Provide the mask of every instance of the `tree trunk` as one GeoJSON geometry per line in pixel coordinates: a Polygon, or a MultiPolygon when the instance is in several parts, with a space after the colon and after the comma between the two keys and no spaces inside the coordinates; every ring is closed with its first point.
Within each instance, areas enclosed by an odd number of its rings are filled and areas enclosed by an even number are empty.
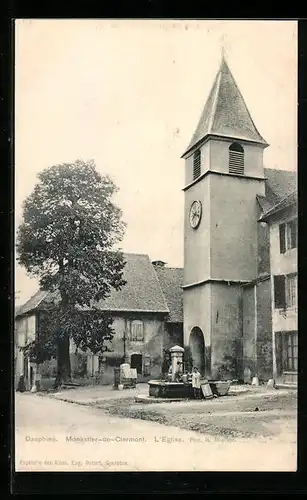
{"type": "MultiPolygon", "coordinates": [[[[57,373],[55,382],[54,387],[56,388],[60,386],[63,382],[66,383],[71,381],[71,374],[70,351],[70,339],[68,334],[63,337],[58,338],[57,343],[57,373]]],[[[60,307],[62,316],[61,317],[58,326],[61,330],[61,322],[68,311],[68,297],[65,288],[60,286],[61,302],[61,307],[60,307]]],[[[62,258],[59,263],[59,270],[63,279],[65,272],[64,265],[64,261],[62,258]]]]}
{"type": "Polygon", "coordinates": [[[71,380],[71,371],[70,354],[69,349],[70,341],[69,337],[58,340],[57,349],[57,373],[55,383],[55,387],[59,387],[63,383],[69,383],[71,380]]]}

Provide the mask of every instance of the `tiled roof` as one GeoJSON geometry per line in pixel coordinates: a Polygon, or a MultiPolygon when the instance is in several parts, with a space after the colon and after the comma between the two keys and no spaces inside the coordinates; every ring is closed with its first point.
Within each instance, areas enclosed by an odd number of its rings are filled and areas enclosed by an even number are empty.
{"type": "Polygon", "coordinates": [[[15,310],[15,317],[23,315],[28,313],[38,308],[38,307],[46,297],[47,297],[48,293],[41,290],[38,290],[26,303],[16,309],[15,310]]]}
{"type": "Polygon", "coordinates": [[[297,175],[295,171],[290,171],[274,169],[270,169],[264,168],[264,175],[266,179],[265,184],[265,196],[258,195],[257,198],[262,211],[262,213],[268,212],[270,210],[283,199],[293,192],[297,190],[297,175]]]}
{"type": "Polygon", "coordinates": [[[183,322],[183,291],[182,287],[183,283],[183,268],[170,268],[159,266],[155,266],[155,270],[157,274],[163,292],[169,309],[170,311],[168,321],[171,322],[183,322]]]}
{"type": "MultiPolygon", "coordinates": [[[[98,307],[102,310],[114,311],[133,311],[162,313],[169,314],[169,309],[167,305],[157,276],[152,265],[148,255],[140,254],[124,254],[124,258],[126,262],[123,274],[123,278],[128,282],[118,291],[113,289],[109,297],[98,303],[98,307]]],[[[24,304],[16,314],[16,316],[20,316],[38,308],[39,304],[42,308],[46,302],[51,300],[52,296],[46,292],[38,291],[31,299],[24,304]]]]}
{"type": "Polygon", "coordinates": [[[297,189],[297,175],[296,171],[292,171],[264,168],[264,175],[266,178],[266,188],[274,193],[275,199],[275,203],[297,189]]]}
{"type": "Polygon", "coordinates": [[[212,135],[230,137],[254,142],[266,146],[268,145],[257,129],[246,106],[244,99],[224,58],[223,58],[219,69],[204,108],[195,132],[188,147],[183,156],[208,135],[212,135]]]}
{"type": "Polygon", "coordinates": [[[271,208],[263,213],[259,220],[263,221],[267,220],[270,216],[286,208],[297,204],[297,191],[294,191],[282,199],[271,208]]]}
{"type": "Polygon", "coordinates": [[[168,313],[169,311],[166,303],[157,277],[148,255],[142,254],[123,254],[126,261],[123,277],[128,283],[118,291],[113,290],[110,296],[99,304],[100,310],[121,311],[138,311],[159,312],[168,313]]]}

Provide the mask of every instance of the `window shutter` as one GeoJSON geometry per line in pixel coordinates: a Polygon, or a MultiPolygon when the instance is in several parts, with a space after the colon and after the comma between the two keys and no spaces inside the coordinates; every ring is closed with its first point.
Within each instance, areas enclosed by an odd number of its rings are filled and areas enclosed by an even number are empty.
{"type": "Polygon", "coordinates": [[[280,248],[280,252],[281,254],[285,253],[286,249],[286,226],[284,223],[279,225],[279,230],[280,248]]]}
{"type": "Polygon", "coordinates": [[[131,340],[134,341],[143,341],[144,339],[144,325],[142,321],[138,320],[134,320],[131,324],[131,340]]]}
{"type": "Polygon", "coordinates": [[[274,276],[274,302],[275,308],[285,308],[285,276],[283,275],[276,275],[278,276],[274,276]]]}
{"type": "Polygon", "coordinates": [[[282,372],[282,333],[280,332],[276,332],[275,335],[275,339],[276,359],[276,367],[278,377],[282,372]]]}
{"type": "Polygon", "coordinates": [[[244,151],[243,147],[239,144],[237,143],[233,143],[229,148],[229,173],[240,175],[244,175],[244,151]]]}
{"type": "MultiPolygon", "coordinates": [[[[282,333],[282,343],[283,347],[282,348],[282,371],[286,371],[289,370],[288,351],[289,338],[289,334],[284,333],[283,335],[282,333]]],[[[291,343],[290,345],[291,348],[291,343]]],[[[291,338],[290,341],[291,342],[291,338]]]]}
{"type": "Polygon", "coordinates": [[[139,341],[143,341],[143,325],[144,324],[140,323],[136,325],[137,331],[137,340],[139,341]]]}
{"type": "Polygon", "coordinates": [[[197,179],[200,176],[201,172],[201,155],[200,150],[198,150],[194,153],[193,160],[193,180],[197,179]]]}
{"type": "Polygon", "coordinates": [[[293,333],[293,362],[294,366],[293,366],[295,371],[299,370],[298,369],[298,335],[297,333],[293,333]]]}
{"type": "Polygon", "coordinates": [[[290,274],[286,276],[286,303],[288,307],[292,307],[297,305],[297,274],[290,274]]]}
{"type": "Polygon", "coordinates": [[[289,227],[290,239],[289,249],[296,248],[297,246],[297,219],[295,219],[289,223],[289,227]]]}

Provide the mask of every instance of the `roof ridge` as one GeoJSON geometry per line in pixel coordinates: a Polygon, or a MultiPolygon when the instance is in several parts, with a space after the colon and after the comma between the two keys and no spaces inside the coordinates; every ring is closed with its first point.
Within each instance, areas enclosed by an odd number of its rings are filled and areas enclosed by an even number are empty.
{"type": "MultiPolygon", "coordinates": [[[[218,94],[219,93],[221,80],[222,71],[219,71],[217,76],[216,85],[216,89],[213,98],[213,103],[209,120],[208,127],[208,132],[211,133],[212,131],[216,111],[218,94]]],[[[225,64],[227,65],[226,62],[225,60],[225,64]]],[[[223,60],[222,63],[223,65],[223,60]]]]}

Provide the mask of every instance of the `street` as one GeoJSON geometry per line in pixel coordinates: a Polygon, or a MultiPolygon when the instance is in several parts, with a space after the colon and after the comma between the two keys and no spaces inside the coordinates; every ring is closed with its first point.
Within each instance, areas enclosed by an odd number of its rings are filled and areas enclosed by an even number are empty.
{"type": "Polygon", "coordinates": [[[170,426],[165,426],[154,422],[110,416],[101,409],[84,406],[27,393],[15,393],[15,463],[16,471],[127,471],[296,471],[296,444],[292,432],[287,432],[275,438],[228,440],[216,436],[206,435],[170,426]]]}

